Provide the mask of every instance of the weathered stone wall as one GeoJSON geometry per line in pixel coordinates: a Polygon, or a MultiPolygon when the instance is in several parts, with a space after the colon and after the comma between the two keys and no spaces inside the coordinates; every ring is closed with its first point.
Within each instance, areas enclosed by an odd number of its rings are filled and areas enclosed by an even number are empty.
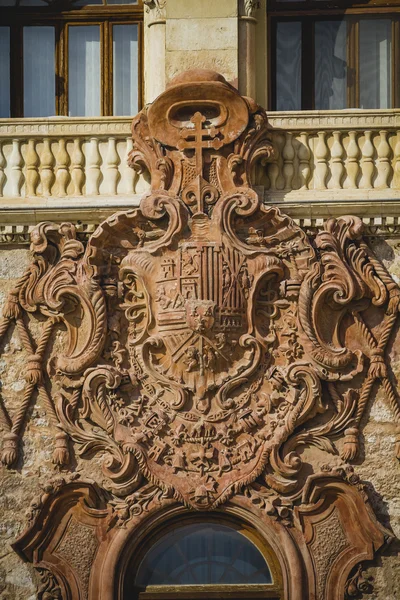
{"type": "MultiPolygon", "coordinates": [[[[22,531],[26,524],[26,513],[32,500],[40,496],[41,490],[49,480],[62,474],[57,472],[52,462],[52,455],[54,448],[54,435],[58,432],[51,423],[45,407],[39,397],[33,396],[23,430],[22,454],[15,469],[8,470],[0,465],[0,600],[34,600],[37,596],[39,580],[36,572],[29,564],[25,564],[13,550],[10,545],[22,531]]],[[[11,329],[0,349],[0,402],[4,403],[13,418],[20,405],[22,391],[25,386],[24,374],[26,359],[18,332],[11,329]]],[[[0,314],[9,291],[30,263],[31,256],[28,249],[0,249],[0,314]]],[[[97,460],[85,461],[73,459],[71,463],[72,470],[80,472],[82,476],[102,480],[97,460]]],[[[56,354],[64,336],[59,330],[53,338],[51,354],[56,354]]],[[[35,334],[34,318],[30,324],[31,333],[35,334]]],[[[4,434],[0,426],[0,440],[4,434]]]]}
{"type": "MultiPolygon", "coordinates": [[[[51,460],[54,429],[39,398],[34,397],[30,408],[23,437],[23,454],[16,469],[9,470],[0,466],[0,600],[32,600],[36,597],[38,582],[37,576],[31,566],[23,563],[9,546],[23,529],[26,521],[25,513],[30,503],[49,479],[55,476],[55,470],[51,460]]],[[[361,460],[355,466],[356,471],[368,485],[369,496],[379,520],[400,538],[400,466],[394,455],[395,427],[391,411],[382,389],[373,394],[364,424],[363,433],[364,446],[361,460]]],[[[2,382],[1,399],[13,414],[18,408],[24,384],[25,358],[17,332],[12,332],[1,349],[0,368],[2,382]]],[[[399,584],[400,580],[400,541],[395,541],[366,573],[375,577],[375,590],[369,597],[375,600],[400,600],[399,584]]],[[[5,249],[0,251],[0,303],[3,305],[8,292],[29,263],[30,255],[28,249],[5,249]]],[[[372,242],[375,251],[390,269],[396,280],[400,283],[400,243],[396,240],[384,240],[380,238],[372,242]]],[[[77,460],[73,464],[73,469],[102,482],[98,462],[77,460]]],[[[392,342],[392,368],[395,376],[400,380],[400,336],[397,332],[397,339],[392,342]]],[[[313,450],[312,454],[315,465],[339,463],[341,459],[313,450]]],[[[61,342],[60,333],[53,341],[53,352],[57,352],[57,345],[61,342]]]]}

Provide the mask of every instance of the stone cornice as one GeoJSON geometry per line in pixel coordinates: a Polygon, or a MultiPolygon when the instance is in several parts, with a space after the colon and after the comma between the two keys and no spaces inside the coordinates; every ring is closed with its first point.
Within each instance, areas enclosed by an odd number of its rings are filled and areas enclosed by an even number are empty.
{"type": "Polygon", "coordinates": [[[92,135],[104,134],[108,136],[113,135],[131,135],[131,117],[97,117],[93,118],[83,117],[49,117],[46,118],[0,119],[0,138],[17,136],[19,137],[25,134],[30,137],[54,136],[79,134],[87,136],[88,138],[92,135]]]}
{"type": "MultiPolygon", "coordinates": [[[[76,223],[78,232],[81,237],[85,238],[92,233],[99,223],[118,211],[138,207],[141,195],[137,194],[129,198],[123,199],[119,197],[91,200],[87,198],[82,200],[72,199],[65,199],[56,202],[50,200],[44,203],[21,203],[9,204],[0,208],[0,245],[27,245],[29,241],[29,232],[37,224],[43,221],[50,221],[58,223],[69,221],[76,223]]],[[[278,207],[304,229],[310,233],[318,231],[327,219],[345,214],[350,214],[362,218],[366,228],[365,232],[367,236],[378,236],[386,238],[400,238],[400,199],[384,199],[373,201],[340,201],[328,203],[324,200],[304,202],[279,201],[275,198],[274,202],[266,200],[266,205],[273,205],[278,207]]]]}
{"type": "MultiPolygon", "coordinates": [[[[398,236],[400,207],[400,110],[353,110],[342,111],[269,112],[270,138],[276,152],[257,173],[258,192],[267,204],[277,205],[304,227],[319,227],[328,217],[351,213],[364,219],[371,234],[398,236]]],[[[28,229],[43,220],[58,222],[79,221],[85,232],[116,211],[136,206],[149,185],[145,174],[136,174],[127,164],[132,145],[130,117],[72,118],[52,117],[29,119],[0,119],[0,243],[28,243],[28,229]]]]}
{"type": "MultiPolygon", "coordinates": [[[[343,127],[361,130],[367,128],[398,128],[400,124],[400,109],[365,110],[357,109],[348,110],[312,111],[295,112],[291,111],[268,111],[269,124],[273,128],[289,128],[294,130],[309,129],[339,129],[343,127]]],[[[19,135],[26,133],[30,136],[57,135],[61,132],[85,134],[89,136],[93,134],[130,134],[132,118],[128,117],[50,117],[40,118],[0,119],[0,137],[19,135]]]]}
{"type": "Polygon", "coordinates": [[[318,111],[314,110],[297,112],[291,111],[280,111],[268,112],[269,125],[274,129],[288,129],[297,131],[310,129],[315,130],[338,130],[342,128],[359,130],[388,128],[389,129],[397,129],[400,125],[400,109],[369,110],[353,109],[346,110],[334,110],[318,111]]]}

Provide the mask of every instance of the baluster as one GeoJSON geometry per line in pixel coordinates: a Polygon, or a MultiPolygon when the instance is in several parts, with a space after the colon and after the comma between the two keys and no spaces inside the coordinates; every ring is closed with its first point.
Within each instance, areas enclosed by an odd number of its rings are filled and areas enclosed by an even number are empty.
{"type": "Polygon", "coordinates": [[[310,163],[311,153],[309,146],[308,137],[308,133],[303,131],[300,135],[300,143],[298,153],[299,163],[300,185],[300,189],[307,190],[309,182],[311,173],[311,167],[310,163]]]}
{"type": "Polygon", "coordinates": [[[10,177],[11,183],[11,195],[17,197],[21,197],[21,191],[23,180],[22,170],[23,160],[21,152],[20,147],[21,140],[17,139],[12,139],[12,151],[10,157],[9,162],[11,169],[11,173],[10,177]]]}
{"type": "Polygon", "coordinates": [[[128,163],[129,154],[133,148],[133,141],[130,136],[126,138],[126,150],[124,159],[123,164],[124,167],[122,173],[122,181],[124,185],[123,187],[124,193],[131,194],[135,192],[135,173],[134,169],[129,166],[128,163]]]}
{"type": "Polygon", "coordinates": [[[389,187],[389,178],[391,174],[391,167],[389,159],[391,150],[389,144],[387,140],[387,131],[383,130],[379,132],[380,134],[380,141],[377,149],[378,161],[377,166],[378,176],[375,183],[374,187],[383,189],[389,187]]]}
{"type": "Polygon", "coordinates": [[[3,150],[3,145],[0,141],[0,197],[4,196],[3,195],[3,191],[5,183],[6,177],[4,170],[6,166],[6,161],[3,150]]]}
{"type": "Polygon", "coordinates": [[[270,188],[268,189],[275,191],[277,190],[277,181],[279,174],[279,167],[277,161],[278,160],[274,160],[269,163],[268,164],[268,169],[267,173],[270,183],[270,188]]]}
{"type": "Polygon", "coordinates": [[[53,169],[55,162],[49,138],[44,138],[43,149],[41,155],[41,167],[40,174],[42,189],[42,196],[51,196],[51,189],[55,179],[54,174],[54,169],[53,169]]]}
{"type": "Polygon", "coordinates": [[[74,146],[72,154],[71,169],[71,176],[74,186],[73,194],[77,196],[81,196],[83,192],[84,178],[84,155],[82,151],[80,138],[76,138],[74,141],[74,146]]]}
{"type": "Polygon", "coordinates": [[[101,157],[98,146],[98,139],[93,137],[90,140],[87,159],[88,163],[87,177],[86,178],[87,183],[86,188],[87,194],[99,195],[99,191],[101,176],[101,172],[100,168],[101,162],[101,157]]]}
{"type": "Polygon", "coordinates": [[[371,140],[372,131],[365,131],[365,140],[362,149],[362,157],[361,164],[362,176],[359,187],[362,189],[368,189],[372,187],[372,179],[374,172],[374,164],[373,160],[374,152],[374,147],[371,140]]]}
{"type": "Polygon", "coordinates": [[[58,186],[58,197],[65,197],[67,194],[67,187],[69,180],[69,175],[68,168],[69,158],[68,153],[66,149],[66,142],[65,138],[60,138],[59,142],[59,146],[56,158],[56,179],[58,186]]]}
{"type": "Polygon", "coordinates": [[[119,178],[118,166],[119,162],[119,158],[118,154],[116,150],[116,141],[114,137],[110,137],[108,143],[108,149],[106,159],[106,171],[105,175],[106,181],[106,188],[109,194],[115,195],[117,192],[117,186],[119,178]]]}
{"type": "Polygon", "coordinates": [[[318,189],[326,189],[326,181],[328,173],[328,169],[327,160],[329,150],[325,139],[325,135],[326,135],[324,131],[319,131],[318,134],[318,141],[315,149],[316,167],[315,165],[316,187],[318,189]]]}
{"type": "MultiPolygon", "coordinates": [[[[395,162],[394,167],[394,172],[393,185],[395,189],[400,189],[400,129],[397,133],[397,140],[394,151],[395,162]]],[[[1,192],[1,188],[0,186],[0,190],[1,192]]]]}
{"type": "Polygon", "coordinates": [[[36,144],[34,139],[29,139],[27,151],[26,156],[26,174],[27,196],[36,196],[36,192],[39,181],[38,164],[39,166],[39,157],[36,150],[36,144]]]}
{"type": "Polygon", "coordinates": [[[273,191],[277,190],[277,181],[279,174],[279,167],[278,163],[279,153],[278,144],[278,140],[277,136],[273,136],[272,140],[273,152],[268,161],[266,166],[267,170],[267,175],[270,181],[270,185],[269,190],[273,191]]]}
{"type": "Polygon", "coordinates": [[[290,132],[286,132],[285,140],[285,144],[283,150],[282,155],[284,163],[283,166],[283,174],[285,182],[285,189],[291,189],[294,173],[294,158],[295,154],[293,146],[292,133],[290,132]]]}
{"type": "Polygon", "coordinates": [[[359,160],[360,152],[357,141],[357,131],[349,131],[349,136],[350,140],[347,149],[347,174],[346,187],[353,189],[357,188],[357,181],[359,173],[360,168],[359,164],[359,160]]]}
{"type": "Polygon", "coordinates": [[[331,160],[332,158],[331,171],[332,175],[331,186],[334,189],[341,189],[342,185],[342,179],[344,172],[343,158],[344,150],[341,140],[341,131],[334,131],[333,134],[334,141],[331,150],[331,160]]]}

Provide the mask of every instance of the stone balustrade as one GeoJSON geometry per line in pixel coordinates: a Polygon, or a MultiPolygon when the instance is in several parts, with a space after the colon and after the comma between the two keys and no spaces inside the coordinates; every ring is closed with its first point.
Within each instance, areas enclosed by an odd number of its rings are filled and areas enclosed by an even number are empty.
{"type": "MultiPolygon", "coordinates": [[[[265,197],[268,202],[331,200],[340,201],[378,199],[400,199],[400,110],[365,111],[353,110],[349,111],[305,111],[298,113],[270,113],[271,137],[276,150],[274,157],[258,171],[257,182],[265,191],[265,197]]],[[[127,157],[132,145],[130,130],[131,119],[127,117],[79,118],[54,117],[46,119],[0,119],[0,208],[24,201],[25,206],[59,199],[108,200],[114,201],[143,193],[148,187],[148,182],[127,166],[127,157]]]]}
{"type": "Polygon", "coordinates": [[[110,197],[142,193],[149,185],[127,165],[127,157],[132,147],[130,128],[131,118],[56,118],[42,119],[0,120],[0,196],[3,200],[20,198],[33,199],[96,197],[110,197]]]}
{"type": "Polygon", "coordinates": [[[400,110],[349,110],[347,111],[303,111],[299,113],[270,113],[271,137],[276,151],[274,156],[259,175],[259,183],[265,186],[267,201],[277,197],[286,200],[309,200],[322,199],[343,200],[377,198],[400,198],[400,110]]]}

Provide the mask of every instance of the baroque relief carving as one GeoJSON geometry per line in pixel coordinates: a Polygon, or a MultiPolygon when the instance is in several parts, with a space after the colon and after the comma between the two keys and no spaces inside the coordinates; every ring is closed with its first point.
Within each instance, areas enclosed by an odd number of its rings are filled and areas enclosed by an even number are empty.
{"type": "Polygon", "coordinates": [[[240,7],[243,12],[244,15],[248,17],[253,17],[256,10],[256,9],[260,8],[260,2],[257,0],[242,0],[241,6],[240,7]]]}
{"type": "Polygon", "coordinates": [[[155,15],[157,19],[165,19],[166,15],[166,1],[168,0],[143,0],[143,2],[146,6],[146,9],[149,13],[150,9],[155,11],[155,15]]]}
{"type": "MultiPolygon", "coordinates": [[[[186,509],[174,500],[163,495],[160,489],[152,485],[145,486],[126,499],[106,500],[93,483],[75,480],[62,483],[58,482],[43,498],[43,504],[28,528],[14,544],[14,548],[28,561],[38,556],[35,564],[42,576],[45,567],[44,590],[50,593],[54,585],[54,598],[61,591],[61,597],[76,600],[121,600],[126,597],[115,591],[130,573],[128,558],[136,550],[128,547],[132,541],[140,546],[143,542],[143,535],[150,535],[152,528],[158,529],[163,518],[168,522],[172,514],[188,515],[186,509]],[[60,548],[67,548],[67,552],[60,552],[60,548]]],[[[228,515],[239,514],[245,519],[251,514],[251,521],[269,542],[278,535],[281,542],[280,554],[284,556],[283,564],[290,565],[290,573],[286,572],[288,598],[292,600],[343,600],[344,592],[350,598],[370,589],[370,580],[363,577],[357,563],[372,558],[374,553],[390,538],[390,534],[378,524],[371,511],[361,483],[351,467],[326,469],[308,478],[301,498],[279,515],[271,509],[272,502],[262,503],[249,494],[237,494],[221,509],[228,515]],[[305,564],[307,569],[298,571],[298,564],[305,564]],[[293,542],[300,535],[301,542],[293,546],[293,542]]]]}
{"type": "Polygon", "coordinates": [[[98,547],[98,541],[96,540],[94,528],[78,522],[72,517],[69,522],[63,536],[56,549],[54,555],[62,558],[74,569],[75,573],[79,579],[82,596],[84,600],[88,599],[90,573],[92,564],[98,547]]]}
{"type": "Polygon", "coordinates": [[[48,569],[38,568],[37,571],[40,579],[40,583],[37,596],[38,600],[62,600],[61,589],[57,582],[56,578],[48,569]]]}
{"type": "MultiPolygon", "coordinates": [[[[206,71],[193,71],[176,78],[167,90],[133,119],[130,165],[139,172],[149,171],[152,190],[143,197],[140,208],[119,212],[102,223],[83,245],[72,224],[41,223],[32,234],[33,265],[12,291],[0,327],[3,336],[14,321],[24,335],[28,315],[40,315],[44,331],[37,345],[25,336],[30,355],[22,414],[36,385],[61,433],[56,463],[64,464],[68,461],[67,434],[81,456],[105,455],[103,469],[119,523],[141,514],[151,503],[173,500],[197,510],[215,509],[240,494],[287,526],[291,526],[293,505],[305,492],[299,448],[310,444],[336,454],[335,440],[342,438],[342,458],[348,462],[358,454],[360,425],[374,383],[383,385],[397,423],[400,419],[400,405],[385,355],[400,307],[400,290],[363,239],[361,219],[347,216],[329,220],[313,241],[279,209],[264,206],[252,188],[256,164],[272,156],[266,113],[251,99],[242,97],[219,75],[206,71]],[[66,351],[45,364],[45,348],[55,322],[65,330],[68,340],[66,351]]],[[[6,431],[3,463],[15,464],[20,429],[1,404],[2,423],[6,431]]],[[[324,568],[316,565],[322,581],[324,568]]],[[[400,439],[395,450],[400,458],[400,439]]]]}
{"type": "Polygon", "coordinates": [[[339,553],[347,547],[348,543],[338,516],[334,509],[330,516],[322,523],[315,526],[314,537],[310,545],[310,550],[314,560],[317,577],[317,597],[324,598],[327,579],[333,561],[339,553]]]}

